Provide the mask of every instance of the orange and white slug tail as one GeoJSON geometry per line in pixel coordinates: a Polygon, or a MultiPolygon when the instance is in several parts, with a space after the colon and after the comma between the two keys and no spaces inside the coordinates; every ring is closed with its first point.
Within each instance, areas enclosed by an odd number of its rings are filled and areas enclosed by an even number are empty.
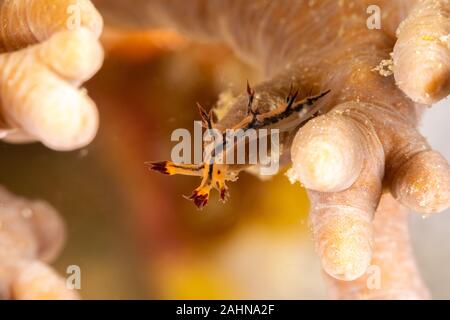
{"type": "Polygon", "coordinates": [[[177,164],[170,161],[163,161],[161,162],[147,162],[146,165],[148,165],[149,169],[155,171],[168,175],[178,175],[199,176],[203,176],[203,172],[204,166],[203,164],[199,165],[183,164],[177,164]]]}

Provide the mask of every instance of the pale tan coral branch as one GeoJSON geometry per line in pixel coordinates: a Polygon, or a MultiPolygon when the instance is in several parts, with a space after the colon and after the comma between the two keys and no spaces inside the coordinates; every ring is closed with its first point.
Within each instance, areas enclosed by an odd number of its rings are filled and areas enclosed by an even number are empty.
{"type": "Polygon", "coordinates": [[[293,162],[293,175],[307,186],[311,204],[311,221],[317,250],[327,273],[342,280],[353,280],[364,274],[371,260],[372,246],[372,219],[379,200],[384,169],[384,149],[373,127],[367,117],[346,112],[353,106],[360,109],[361,104],[347,103],[337,107],[327,114],[311,121],[298,132],[291,150],[293,162]]]}
{"type": "Polygon", "coordinates": [[[3,117],[12,128],[19,128],[51,148],[58,150],[71,150],[88,144],[96,135],[98,124],[98,116],[94,102],[88,97],[86,92],[77,88],[78,84],[92,76],[100,68],[103,58],[103,52],[97,40],[92,33],[85,29],[80,29],[73,31],[65,31],[56,34],[45,42],[19,51],[0,55],[0,66],[3,71],[0,75],[0,92],[3,109],[3,117]]]}
{"type": "Polygon", "coordinates": [[[410,98],[420,103],[431,104],[447,96],[450,90],[450,4],[448,0],[420,0],[414,8],[407,19],[401,23],[397,31],[398,40],[394,48],[394,73],[397,84],[410,98]]]}
{"type": "Polygon", "coordinates": [[[1,188],[0,189],[0,297],[7,299],[74,299],[78,298],[77,292],[67,288],[65,280],[45,263],[52,262],[60,252],[65,240],[65,230],[64,225],[58,213],[48,204],[42,201],[30,201],[16,196],[1,188]]]}
{"type": "Polygon", "coordinates": [[[407,219],[408,213],[406,209],[398,204],[389,194],[385,194],[381,199],[380,204],[375,215],[374,224],[374,232],[373,253],[369,268],[365,274],[357,280],[348,282],[336,280],[328,276],[326,277],[329,284],[329,289],[331,298],[336,299],[426,299],[430,297],[417,269],[410,243],[407,219]]]}
{"type": "Polygon", "coordinates": [[[101,67],[103,60],[103,51],[98,40],[103,25],[102,18],[89,1],[64,0],[58,1],[36,0],[6,0],[1,2],[0,12],[2,21],[7,21],[0,28],[0,47],[9,51],[0,55],[0,102],[2,118],[2,138],[6,141],[19,143],[37,140],[54,150],[72,150],[87,145],[95,137],[98,127],[98,116],[95,104],[88,96],[84,89],[78,89],[81,84],[92,77],[101,67]]]}

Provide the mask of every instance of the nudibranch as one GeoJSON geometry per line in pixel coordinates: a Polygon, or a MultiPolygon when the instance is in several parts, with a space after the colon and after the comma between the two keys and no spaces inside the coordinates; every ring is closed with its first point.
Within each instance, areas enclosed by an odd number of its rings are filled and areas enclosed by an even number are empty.
{"type": "MultiPolygon", "coordinates": [[[[221,143],[220,148],[214,147],[211,152],[205,155],[202,163],[196,164],[175,163],[171,161],[153,162],[147,163],[150,169],[167,175],[177,175],[197,176],[202,178],[201,184],[192,193],[187,199],[193,201],[196,206],[201,209],[207,205],[211,190],[215,189],[219,192],[221,201],[225,203],[229,196],[228,188],[225,181],[233,181],[237,180],[239,172],[249,167],[249,164],[228,164],[228,162],[223,160],[235,145],[228,146],[225,137],[226,133],[222,129],[221,134],[224,138],[221,143]],[[222,161],[216,161],[219,157],[222,161]]],[[[238,123],[230,129],[243,131],[265,129],[278,129],[282,131],[297,129],[319,113],[320,109],[316,106],[316,102],[330,92],[330,89],[321,93],[307,97],[297,102],[298,90],[294,92],[291,87],[290,92],[284,102],[266,113],[259,113],[254,103],[255,99],[255,90],[247,83],[248,104],[247,111],[247,115],[238,123]]],[[[214,116],[212,108],[208,113],[200,104],[197,104],[202,121],[202,127],[208,130],[217,129],[214,120],[214,116]]]]}

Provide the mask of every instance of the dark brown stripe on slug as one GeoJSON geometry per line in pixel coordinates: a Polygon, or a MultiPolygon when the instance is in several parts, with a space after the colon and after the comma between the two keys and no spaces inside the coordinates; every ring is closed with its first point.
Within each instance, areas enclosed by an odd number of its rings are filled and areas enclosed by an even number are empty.
{"type": "Polygon", "coordinates": [[[212,179],[214,166],[214,162],[212,162],[209,167],[208,170],[208,178],[211,182],[212,179]]]}
{"type": "Polygon", "coordinates": [[[168,161],[163,161],[161,162],[150,162],[146,163],[151,170],[156,171],[163,174],[168,175],[170,174],[167,167],[168,165],[168,161]]]}
{"type": "MultiPolygon", "coordinates": [[[[294,99],[297,95],[294,95],[289,102],[285,110],[273,116],[265,118],[261,120],[253,121],[247,126],[242,130],[256,129],[260,129],[265,127],[271,125],[275,124],[287,118],[293,114],[302,111],[305,106],[310,106],[321,98],[327,95],[331,90],[328,90],[316,96],[307,98],[301,101],[294,105],[294,99]]],[[[260,115],[264,117],[264,114],[260,115]]]]}

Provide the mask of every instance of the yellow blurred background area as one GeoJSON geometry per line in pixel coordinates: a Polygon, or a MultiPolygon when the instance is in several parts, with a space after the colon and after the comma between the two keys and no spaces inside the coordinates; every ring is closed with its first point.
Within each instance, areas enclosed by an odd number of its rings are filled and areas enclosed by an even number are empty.
{"type": "Polygon", "coordinates": [[[244,89],[247,79],[256,82],[259,77],[252,69],[239,62],[228,50],[221,46],[194,44],[168,31],[135,32],[125,33],[108,29],[102,39],[106,52],[104,68],[85,86],[100,110],[101,127],[97,137],[91,145],[78,151],[65,153],[51,151],[39,144],[25,145],[0,144],[2,154],[0,176],[2,183],[14,193],[31,198],[42,198],[51,203],[63,216],[67,226],[67,244],[55,265],[60,274],[65,275],[68,265],[78,265],[81,269],[81,296],[87,299],[158,299],[222,299],[226,298],[281,299],[326,298],[319,262],[314,252],[307,220],[308,203],[305,191],[300,185],[291,185],[283,173],[266,182],[248,173],[241,174],[237,182],[230,184],[231,199],[224,205],[213,195],[208,207],[201,211],[181,196],[191,193],[199,179],[190,177],[169,177],[150,172],[145,165],[146,161],[168,159],[174,143],[170,139],[172,131],[180,127],[193,131],[193,121],[199,119],[195,105],[197,101],[208,108],[213,107],[220,92],[239,93],[244,89]]]}

